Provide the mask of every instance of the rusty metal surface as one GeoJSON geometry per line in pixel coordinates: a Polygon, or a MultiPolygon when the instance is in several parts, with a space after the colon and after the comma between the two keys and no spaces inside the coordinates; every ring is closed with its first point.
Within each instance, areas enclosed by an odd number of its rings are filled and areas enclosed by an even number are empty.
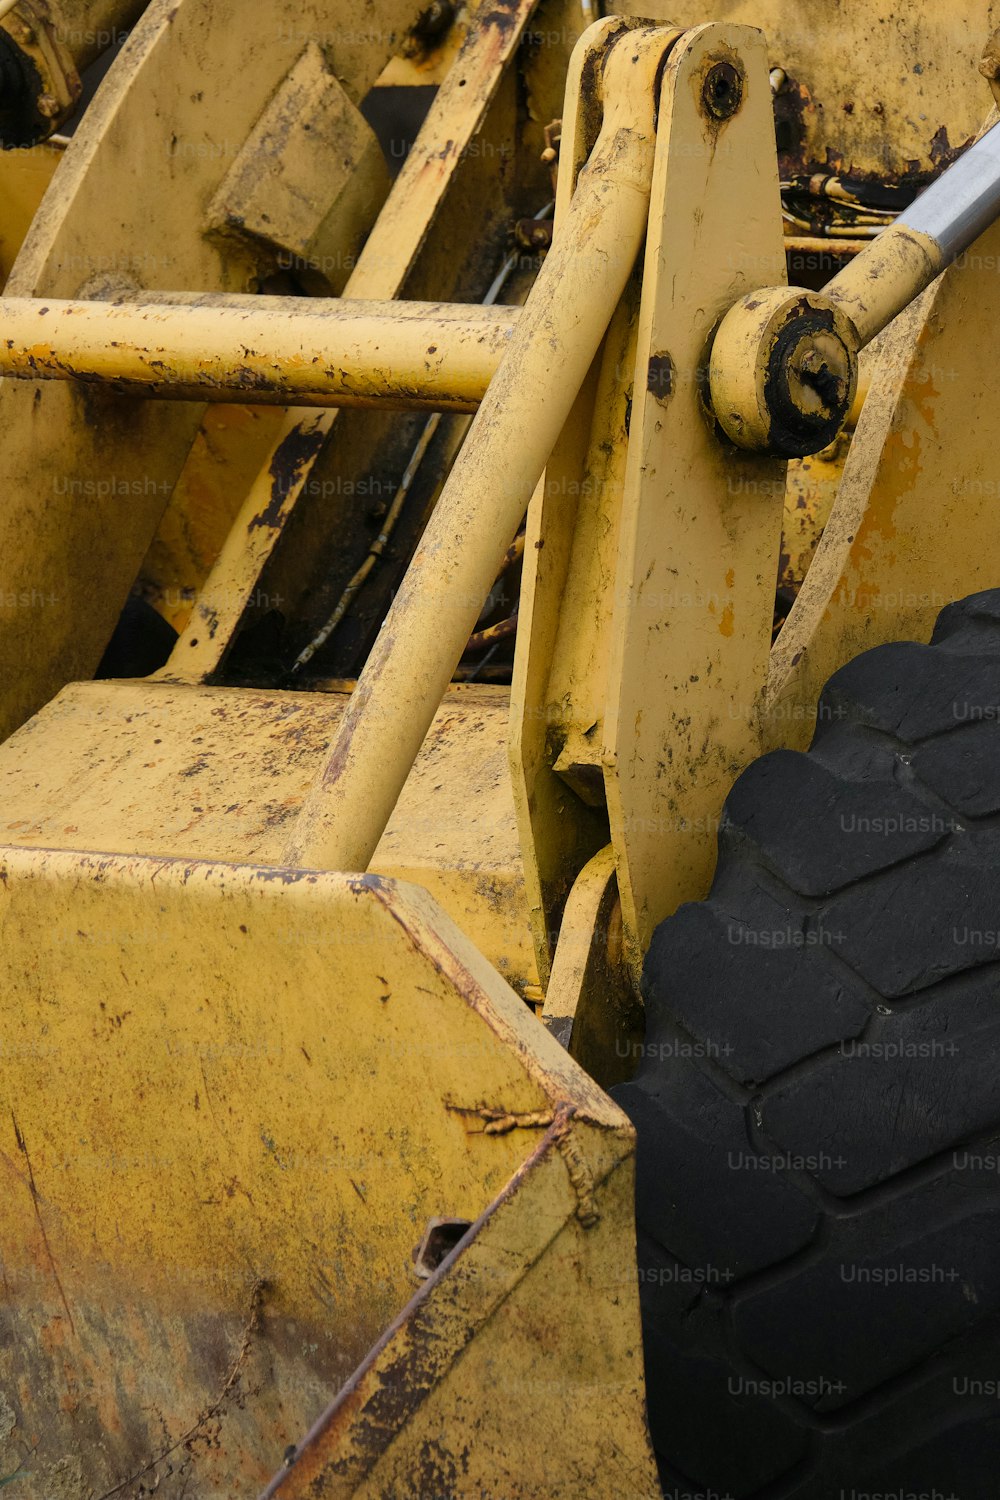
{"type": "MultiPolygon", "coordinates": [[[[529,1156],[546,1119],[573,1133],[555,1155],[556,1174],[528,1201],[507,1189],[506,1281],[516,1291],[538,1255],[517,1256],[518,1239],[549,1238],[581,1208],[578,1162],[589,1160],[594,1187],[632,1151],[628,1125],[426,894],[379,879],[190,861],[4,848],[0,854],[0,964],[3,1011],[0,1237],[0,1384],[4,1398],[0,1468],[29,1500],[156,1495],[224,1500],[253,1496],[418,1287],[411,1258],[431,1217],[479,1218],[529,1156]]],[[[621,1329],[603,1356],[608,1379],[632,1390],[630,1449],[644,1451],[636,1285],[624,1278],[632,1195],[595,1200],[622,1284],[601,1284],[607,1330],[621,1329]]],[[[510,1415],[483,1375],[476,1407],[502,1433],[510,1415]]],[[[471,1333],[501,1283],[487,1279],[466,1290],[471,1333]]]]}
{"type": "Polygon", "coordinates": [[[660,66],[676,37],[671,29],[644,27],[609,37],[597,57],[604,120],[549,255],[521,313],[510,346],[488,390],[358,682],[318,784],[290,838],[285,858],[341,868],[365,868],[396,803],[409,766],[458,662],[557,439],[571,411],[634,268],[645,234],[654,157],[656,92],[660,66]]]}
{"type": "Polygon", "coordinates": [[[519,309],[448,304],[248,297],[178,296],[169,300],[105,303],[96,301],[5,297],[0,301],[0,373],[31,382],[59,380],[157,400],[235,400],[323,406],[381,405],[388,408],[473,411],[477,408],[512,339],[520,314],[519,309]]]}
{"type": "MultiPolygon", "coordinates": [[[[244,491],[241,508],[206,586],[203,608],[218,626],[209,639],[197,611],[175,654],[173,667],[195,682],[219,670],[239,633],[273,611],[259,601],[282,600],[279,626],[294,618],[284,664],[287,671],[304,644],[314,637],[366,555],[420,435],[420,422],[371,412],[318,418],[291,410],[276,431],[268,426],[257,446],[258,473],[244,491]]],[[[346,291],[356,298],[467,298],[488,284],[517,182],[507,183],[508,172],[482,171],[484,162],[519,166],[516,80],[505,73],[537,0],[521,0],[509,7],[481,6],[369,238],[351,268],[346,291]]],[[[449,452],[453,424],[445,422],[426,466],[432,480],[415,486],[392,551],[355,614],[363,619],[362,631],[374,633],[382,619],[381,601],[392,591],[436,493],[435,478],[449,452]]],[[[335,675],[351,675],[358,639],[348,631],[350,645],[324,669],[335,675]]],[[[192,490],[180,510],[197,501],[199,462],[188,476],[192,490]]]]}
{"type": "Polygon", "coordinates": [[[555,1112],[512,1120],[512,1128],[540,1138],[529,1159],[404,1316],[398,1320],[264,1492],[284,1500],[396,1500],[402,1496],[567,1500],[660,1500],[661,1492],[646,1431],[639,1376],[641,1351],[634,1296],[636,1276],[632,1245],[618,1233],[622,1218],[632,1216],[633,1171],[612,1128],[596,1129],[584,1110],[555,1112]]]}
{"type": "MultiPolygon", "coordinates": [[[[376,78],[420,6],[413,0],[384,0],[371,35],[330,26],[324,3],[261,0],[250,29],[240,0],[154,0],[116,60],[68,148],[7,284],[9,295],[75,296],[150,287],[243,292],[275,268],[276,255],[220,247],[203,233],[205,204],[227,169],[227,153],[241,146],[266,103],[302,50],[301,29],[327,35],[341,81],[358,98],[376,78]],[[209,19],[212,36],[227,38],[226,47],[204,45],[209,19]]],[[[90,674],[97,666],[198,428],[201,410],[181,404],[130,402],[49,386],[1,382],[0,415],[5,436],[0,474],[5,502],[0,520],[0,735],[8,733],[67,681],[90,674]]]]}
{"type": "MultiPolygon", "coordinates": [[[[96,683],[70,686],[0,749],[0,774],[6,815],[0,817],[0,840],[29,847],[49,846],[182,857],[280,862],[281,848],[323,763],[325,749],[346,709],[347,694],[283,694],[136,683],[96,683]]],[[[398,808],[376,851],[373,869],[418,883],[431,892],[506,978],[521,990],[537,984],[506,756],[507,694],[502,688],[458,686],[446,696],[409,778],[398,808]]]]}
{"type": "MultiPolygon", "coordinates": [[[[830,184],[877,218],[898,211],[973,139],[990,92],[978,71],[982,51],[1000,18],[995,0],[963,0],[948,6],[910,6],[895,0],[877,0],[832,10],[826,0],[617,0],[612,11],[689,27],[713,20],[759,27],[767,37],[770,66],[781,74],[774,104],[782,181],[796,188],[791,200],[822,235],[839,213],[849,226],[859,215],[832,202],[826,190],[830,184]]],[[[583,22],[575,0],[550,0],[540,6],[533,30],[536,45],[524,64],[529,97],[540,123],[558,113],[559,84],[583,22]]]]}
{"type": "MultiPolygon", "coordinates": [[[[865,197],[885,193],[888,207],[901,207],[976,134],[989,94],[977,70],[982,51],[1000,16],[995,0],[963,0],[948,6],[911,6],[896,0],[876,0],[832,11],[826,0],[719,0],[706,4],[693,0],[678,0],[663,7],[673,21],[688,27],[713,18],[757,26],[767,35],[770,67],[782,69],[786,78],[776,97],[782,179],[838,176],[865,197]]],[[[648,15],[650,5],[627,6],[648,15]]]]}
{"type": "Polygon", "coordinates": [[[775,644],[770,674],[768,735],[771,743],[807,743],[821,685],[836,669],[861,651],[891,639],[928,639],[936,616],[949,601],[995,584],[1000,566],[996,543],[996,445],[989,385],[975,374],[988,365],[1000,230],[994,225],[964,261],[953,268],[892,326],[872,373],[872,382],[846,462],[843,479],[822,539],[795,606],[775,644]]]}

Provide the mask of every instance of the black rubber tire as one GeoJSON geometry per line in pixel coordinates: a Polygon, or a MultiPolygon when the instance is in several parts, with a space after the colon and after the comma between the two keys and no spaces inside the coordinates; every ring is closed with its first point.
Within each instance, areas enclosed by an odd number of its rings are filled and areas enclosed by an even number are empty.
{"type": "Polygon", "coordinates": [[[824,690],[810,751],[769,753],[742,775],[728,798],[719,839],[719,868],[708,900],[683,907],[656,930],[643,973],[648,1028],[635,1078],[612,1092],[637,1126],[638,1255],[650,1422],[666,1495],[799,1500],[860,1500],[867,1495],[997,1500],[1000,1480],[1000,589],[946,607],[929,646],[903,642],[869,651],[837,673],[824,690]]]}

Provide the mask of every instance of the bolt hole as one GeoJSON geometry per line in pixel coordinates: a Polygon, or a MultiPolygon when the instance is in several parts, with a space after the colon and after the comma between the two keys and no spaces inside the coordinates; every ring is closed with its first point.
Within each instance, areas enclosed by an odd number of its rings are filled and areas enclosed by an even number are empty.
{"type": "Polygon", "coordinates": [[[471,1227],[471,1220],[439,1218],[430,1221],[421,1244],[413,1251],[414,1269],[418,1278],[427,1279],[436,1271],[443,1261],[457,1246],[471,1227]]]}
{"type": "Polygon", "coordinates": [[[705,111],[718,120],[726,120],[736,114],[742,103],[743,79],[739,70],[729,62],[719,62],[710,68],[703,84],[702,101],[705,111]]]}

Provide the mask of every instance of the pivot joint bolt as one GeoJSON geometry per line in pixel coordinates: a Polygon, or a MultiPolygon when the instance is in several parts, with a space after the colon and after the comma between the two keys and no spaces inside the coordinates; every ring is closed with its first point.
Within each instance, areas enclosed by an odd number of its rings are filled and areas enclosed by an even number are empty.
{"type": "Polygon", "coordinates": [[[717,121],[727,120],[735,115],[741,107],[743,97],[744,77],[742,70],[729,61],[721,61],[714,64],[706,75],[702,90],[702,101],[706,112],[717,121]]]}
{"type": "Polygon", "coordinates": [[[724,433],[741,448],[800,458],[829,446],[848,417],[857,385],[857,336],[847,316],[824,295],[793,288],[777,288],[745,296],[724,318],[714,340],[710,360],[711,406],[724,433]]]}

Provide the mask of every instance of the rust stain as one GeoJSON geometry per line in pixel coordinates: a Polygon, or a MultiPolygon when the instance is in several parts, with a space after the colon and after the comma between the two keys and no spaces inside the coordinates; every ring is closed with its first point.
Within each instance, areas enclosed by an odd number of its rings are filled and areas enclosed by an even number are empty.
{"type": "Polygon", "coordinates": [[[727,604],[724,609],[718,625],[719,632],[725,637],[731,637],[734,631],[734,610],[732,604],[727,604]]]}
{"type": "Polygon", "coordinates": [[[446,1103],[446,1109],[450,1112],[485,1122],[482,1133],[489,1135],[505,1135],[517,1129],[547,1129],[552,1126],[555,1117],[552,1111],[535,1111],[524,1113],[512,1113],[499,1108],[492,1108],[487,1106],[471,1107],[460,1106],[452,1103],[446,1103]]]}
{"type": "Polygon", "coordinates": [[[913,489],[922,470],[920,433],[914,427],[894,428],[890,434],[884,448],[878,483],[872,489],[869,502],[857,534],[853,550],[855,555],[867,559],[872,558],[873,548],[896,537],[895,511],[900,500],[913,489]]]}
{"type": "Polygon", "coordinates": [[[878,477],[872,491],[850,553],[856,581],[853,587],[842,579],[833,597],[839,605],[849,604],[856,613],[866,613],[877,604],[883,590],[883,582],[895,560],[895,550],[890,545],[897,537],[896,509],[902,499],[912,491],[922,471],[921,456],[921,436],[916,427],[909,425],[893,428],[885,444],[878,477]]]}
{"type": "MultiPolygon", "coordinates": [[[[851,158],[827,142],[822,143],[823,156],[816,154],[821,142],[812,138],[824,114],[823,101],[816,99],[805,81],[788,76],[774,99],[776,135],[782,176],[817,230],[821,232],[837,217],[837,202],[826,195],[826,185],[835,180],[839,188],[838,196],[858,206],[900,212],[971,144],[971,138],[953,146],[946,125],[928,129],[922,147],[923,159],[907,158],[883,163],[878,170],[859,170],[851,158]]],[[[884,115],[884,106],[877,102],[872,113],[884,115]]],[[[854,104],[844,104],[845,114],[854,114],[854,104]]]]}
{"type": "Polygon", "coordinates": [[[933,371],[925,370],[919,379],[908,379],[906,386],[906,395],[930,430],[936,435],[937,431],[935,403],[941,392],[934,382],[933,371]]]}
{"type": "Polygon", "coordinates": [[[155,1469],[182,1446],[188,1446],[199,1434],[204,1427],[220,1415],[226,1401],[239,1381],[244,1366],[250,1355],[252,1340],[260,1325],[262,1303],[266,1282],[258,1278],[251,1289],[251,1305],[240,1348],[218,1398],[200,1414],[192,1426],[159,1454],[137,1471],[102,1494],[98,1500],[110,1500],[129,1489],[144,1475],[155,1469]]]}
{"type": "Polygon", "coordinates": [[[600,1215],[596,1207],[595,1184],[593,1173],[587,1160],[572,1134],[571,1121],[566,1121],[556,1132],[556,1143],[566,1165],[570,1181],[577,1198],[576,1214],[583,1228],[592,1228],[600,1221],[600,1215]]]}

